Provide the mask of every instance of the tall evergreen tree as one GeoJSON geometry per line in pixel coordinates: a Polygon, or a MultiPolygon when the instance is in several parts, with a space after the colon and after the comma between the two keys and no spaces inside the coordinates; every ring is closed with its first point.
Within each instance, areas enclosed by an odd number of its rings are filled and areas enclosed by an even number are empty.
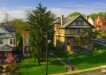
{"type": "Polygon", "coordinates": [[[38,61],[38,65],[40,65],[40,58],[41,58],[39,53],[42,51],[45,51],[45,37],[44,37],[46,33],[50,33],[50,31],[53,31],[53,25],[51,24],[53,19],[52,16],[51,12],[46,10],[48,9],[47,8],[42,6],[41,3],[36,7],[37,8],[28,12],[28,25],[29,23],[28,28],[30,32],[30,44],[32,49],[31,52],[32,54],[30,55],[34,55],[34,56],[38,61]]]}

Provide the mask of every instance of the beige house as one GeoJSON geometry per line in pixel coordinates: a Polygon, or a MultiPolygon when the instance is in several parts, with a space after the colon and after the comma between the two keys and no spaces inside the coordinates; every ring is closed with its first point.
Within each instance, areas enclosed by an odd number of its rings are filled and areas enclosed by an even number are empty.
{"type": "Polygon", "coordinates": [[[63,15],[62,17],[57,19],[54,23],[55,23],[54,30],[55,30],[54,37],[54,45],[57,47],[59,47],[63,49],[67,47],[66,46],[68,45],[69,42],[73,47],[75,43],[75,37],[79,35],[81,33],[81,29],[84,29],[82,28],[89,30],[87,31],[92,30],[93,26],[89,21],[88,23],[88,19],[83,17],[84,16],[79,15],[81,16],[76,16],[66,19],[66,17],[65,19],[63,15]]]}

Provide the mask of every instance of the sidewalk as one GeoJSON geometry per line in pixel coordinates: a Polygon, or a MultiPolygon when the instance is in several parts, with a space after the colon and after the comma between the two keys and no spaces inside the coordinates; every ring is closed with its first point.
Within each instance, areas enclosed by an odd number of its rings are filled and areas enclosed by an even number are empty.
{"type": "MultiPolygon", "coordinates": [[[[63,73],[53,74],[51,75],[69,75],[67,74],[71,75],[80,73],[90,71],[94,70],[101,69],[101,66],[93,68],[92,68],[81,70],[72,71],[63,73]]],[[[106,65],[102,65],[105,66],[106,66],[106,65]]]]}

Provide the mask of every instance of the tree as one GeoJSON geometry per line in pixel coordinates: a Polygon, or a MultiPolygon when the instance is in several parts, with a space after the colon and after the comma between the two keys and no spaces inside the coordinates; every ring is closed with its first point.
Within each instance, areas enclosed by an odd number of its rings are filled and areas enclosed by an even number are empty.
{"type": "Polygon", "coordinates": [[[82,48],[87,49],[89,53],[91,53],[93,48],[93,44],[94,34],[92,30],[82,29],[80,29],[80,34],[79,35],[75,37],[76,43],[76,47],[78,47],[82,48]]]}
{"type": "Polygon", "coordinates": [[[96,13],[91,13],[90,16],[94,21],[98,16],[106,17],[106,12],[100,12],[96,13]]]}
{"type": "Polygon", "coordinates": [[[40,58],[41,58],[39,53],[43,51],[45,52],[45,37],[44,37],[46,34],[47,32],[49,34],[52,30],[53,32],[53,25],[51,24],[53,19],[52,16],[51,12],[46,10],[48,9],[47,8],[42,6],[40,3],[37,8],[36,6],[36,9],[29,11],[28,12],[28,22],[27,20],[28,24],[28,29],[30,32],[30,44],[32,49],[31,52],[31,56],[32,54],[35,58],[36,60],[37,58],[38,64],[39,66],[40,64],[40,58]]]}
{"type": "Polygon", "coordinates": [[[83,15],[79,12],[74,12],[72,13],[71,13],[67,16],[69,17],[81,15],[83,15]]]}

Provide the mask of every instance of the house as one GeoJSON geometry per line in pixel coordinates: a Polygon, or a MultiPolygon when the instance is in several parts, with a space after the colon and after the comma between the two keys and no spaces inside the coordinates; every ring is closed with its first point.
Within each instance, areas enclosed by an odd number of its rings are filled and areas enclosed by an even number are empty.
{"type": "Polygon", "coordinates": [[[27,54],[30,49],[30,45],[29,40],[30,36],[29,38],[29,31],[25,31],[22,33],[23,43],[23,54],[27,54]]]}
{"type": "MultiPolygon", "coordinates": [[[[80,15],[78,16],[74,16],[70,18],[66,19],[65,17],[65,20],[63,14],[61,18],[57,18],[55,22],[54,21],[55,24],[54,29],[55,33],[54,34],[54,45],[59,48],[61,48],[61,50],[64,50],[69,43],[74,47],[76,40],[75,42],[75,37],[79,36],[80,32],[81,34],[81,29],[85,29],[89,31],[93,30],[91,29],[95,27],[91,24],[92,22],[93,23],[90,19],[91,22],[90,24],[90,21],[89,23],[87,19],[80,15]]],[[[86,31],[85,33],[87,33],[86,31]]]]}
{"type": "Polygon", "coordinates": [[[106,31],[106,18],[104,18],[100,16],[98,16],[95,20],[94,24],[95,23],[94,27],[95,25],[96,30],[99,30],[100,29],[104,31],[105,33],[106,31]]]}
{"type": "Polygon", "coordinates": [[[16,31],[14,26],[10,26],[1,24],[0,27],[0,54],[1,56],[5,56],[10,52],[14,51],[16,47],[16,38],[15,31],[16,31]]]}

